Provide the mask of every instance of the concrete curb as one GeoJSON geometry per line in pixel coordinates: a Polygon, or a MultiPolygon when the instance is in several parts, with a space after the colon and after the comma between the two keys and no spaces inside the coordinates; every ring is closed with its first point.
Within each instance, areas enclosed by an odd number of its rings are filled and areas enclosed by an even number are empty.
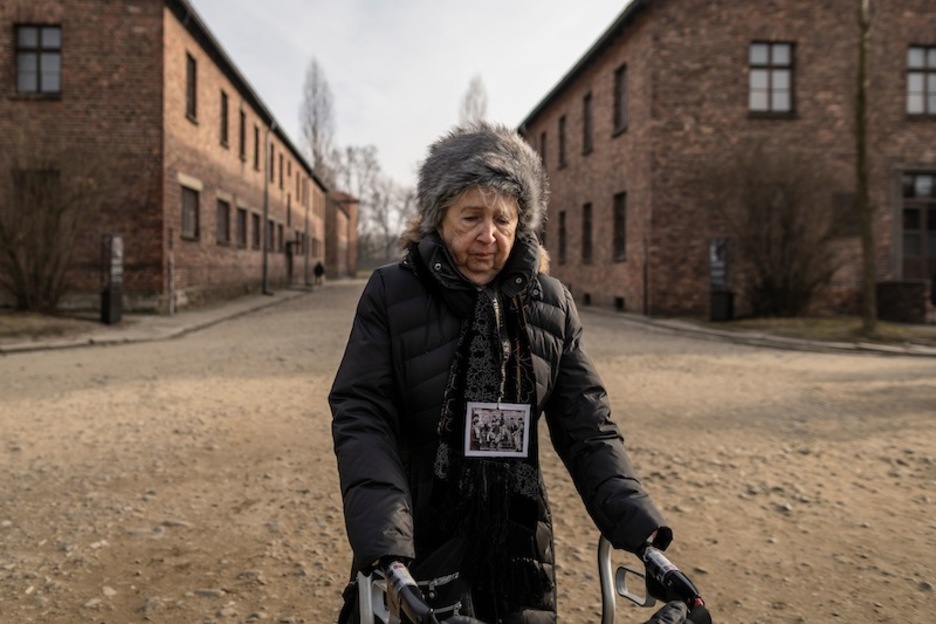
{"type": "Polygon", "coordinates": [[[273,296],[258,295],[236,300],[229,305],[221,305],[207,309],[185,310],[174,316],[149,315],[140,317],[134,325],[120,326],[103,326],[79,337],[57,340],[38,340],[0,345],[0,356],[49,350],[112,346],[172,339],[236,318],[291,301],[313,291],[306,289],[290,289],[276,292],[273,296]]]}
{"type": "MultiPolygon", "coordinates": [[[[109,346],[172,339],[236,318],[311,294],[314,290],[307,288],[279,290],[272,296],[254,295],[212,308],[183,311],[172,317],[152,315],[140,317],[136,324],[128,326],[102,326],[80,337],[60,340],[42,340],[0,345],[0,356],[49,350],[109,346]]],[[[629,313],[582,306],[580,312],[588,314],[593,313],[615,318],[656,331],[689,335],[702,339],[778,349],[830,353],[846,353],[891,356],[936,357],[936,347],[912,344],[882,344],[859,341],[853,342],[825,342],[778,336],[762,332],[745,330],[721,330],[678,319],[657,319],[629,313]]],[[[319,286],[316,291],[328,286],[319,286]]]]}
{"type": "Polygon", "coordinates": [[[593,308],[585,308],[590,313],[596,313],[617,318],[629,323],[643,326],[653,330],[671,333],[686,334],[702,339],[778,349],[830,353],[870,354],[888,356],[936,357],[936,347],[914,344],[888,344],[859,341],[851,342],[829,341],[818,341],[774,335],[762,332],[747,330],[720,330],[677,319],[654,319],[637,315],[593,308]]]}

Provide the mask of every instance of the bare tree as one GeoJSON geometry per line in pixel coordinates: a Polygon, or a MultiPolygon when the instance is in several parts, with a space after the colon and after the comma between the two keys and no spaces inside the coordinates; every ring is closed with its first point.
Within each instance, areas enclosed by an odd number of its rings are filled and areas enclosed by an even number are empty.
{"type": "Polygon", "coordinates": [[[811,159],[785,149],[756,144],[738,148],[736,153],[707,174],[707,201],[729,229],[739,267],[740,286],[756,316],[798,316],[805,313],[816,291],[827,284],[845,260],[837,242],[853,223],[853,215],[847,210],[836,210],[833,178],[811,159]]]}
{"type": "Polygon", "coordinates": [[[12,295],[19,309],[54,313],[61,298],[70,289],[69,272],[82,237],[107,184],[104,178],[106,173],[94,149],[80,145],[67,146],[55,143],[33,144],[20,135],[10,138],[0,156],[0,233],[0,287],[12,295]]]}
{"type": "Polygon", "coordinates": [[[487,93],[480,75],[475,75],[471,80],[468,88],[462,99],[459,114],[459,122],[462,124],[485,120],[487,113],[487,108],[488,100],[487,93]]]}
{"type": "Polygon", "coordinates": [[[324,70],[314,57],[307,67],[303,89],[303,98],[300,110],[300,129],[305,146],[316,174],[328,184],[334,184],[334,163],[329,160],[333,153],[334,125],[333,97],[324,70]]]}

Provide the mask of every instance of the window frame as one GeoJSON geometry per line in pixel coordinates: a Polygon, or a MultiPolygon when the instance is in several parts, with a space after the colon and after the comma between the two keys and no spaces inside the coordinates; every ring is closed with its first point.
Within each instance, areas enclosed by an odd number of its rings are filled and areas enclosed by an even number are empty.
{"type": "Polygon", "coordinates": [[[548,166],[547,165],[548,157],[547,147],[548,149],[547,134],[547,130],[542,130],[540,134],[540,154],[544,167],[548,166]]]}
{"type": "Polygon", "coordinates": [[[238,207],[236,209],[235,236],[235,243],[237,247],[242,249],[247,247],[248,235],[248,211],[246,208],[238,207]]]}
{"type": "Polygon", "coordinates": [[[753,118],[792,118],[796,116],[796,82],[795,78],[796,68],[796,42],[783,40],[753,40],[748,46],[748,87],[747,91],[748,101],[747,107],[749,116],[753,118]],[[763,110],[753,108],[753,98],[755,91],[753,84],[755,72],[765,72],[767,78],[766,95],[768,108],[763,110]],[[789,108],[785,110],[774,109],[774,96],[783,91],[774,85],[775,75],[785,71],[788,75],[788,88],[789,108]],[[756,63],[752,58],[754,46],[767,46],[768,55],[766,63],[756,63]],[[784,64],[774,61],[774,50],[782,46],[787,47],[789,55],[788,63],[784,64]]]}
{"type": "Polygon", "coordinates": [[[198,101],[197,92],[197,60],[190,52],[186,52],[186,71],[185,75],[186,79],[186,92],[185,109],[186,117],[192,122],[197,123],[197,105],[198,101]]]}
{"type": "Polygon", "coordinates": [[[254,250],[260,250],[262,246],[262,226],[261,228],[262,220],[261,215],[256,212],[251,212],[251,248],[254,250]]]}
{"type": "Polygon", "coordinates": [[[587,155],[592,152],[594,148],[593,115],[593,97],[590,91],[583,97],[582,109],[583,131],[583,146],[582,153],[587,155]]]}
{"type": "Polygon", "coordinates": [[[20,23],[14,25],[14,56],[15,92],[18,97],[52,99],[57,99],[61,97],[63,89],[63,53],[63,29],[61,24],[33,23],[20,23]],[[21,89],[21,83],[22,69],[20,65],[21,59],[27,56],[35,57],[35,89],[21,89]],[[53,90],[43,90],[43,74],[49,72],[43,72],[43,61],[46,57],[57,59],[57,87],[53,90]],[[20,43],[20,33],[26,29],[36,29],[36,43],[33,47],[20,43]],[[43,37],[44,31],[57,31],[58,37],[58,47],[44,44],[43,37]]]}
{"type": "Polygon", "coordinates": [[[182,203],[181,210],[181,222],[180,235],[183,240],[196,241],[200,240],[200,191],[194,188],[188,186],[182,185],[181,198],[182,203]],[[187,197],[194,197],[194,206],[192,206],[185,201],[187,197]]]}
{"type": "Polygon", "coordinates": [[[241,161],[246,161],[246,114],[243,109],[239,109],[239,157],[241,161]]]}
{"type": "Polygon", "coordinates": [[[936,45],[911,44],[907,46],[905,81],[906,87],[905,113],[909,119],[936,119],[936,45]],[[911,53],[916,50],[922,51],[922,67],[915,67],[911,66],[911,53]],[[921,98],[922,109],[919,113],[911,110],[911,97],[915,95],[921,98]],[[911,92],[912,77],[919,75],[922,92],[911,92]]]}
{"type": "Polygon", "coordinates": [[[229,246],[231,243],[231,206],[230,202],[222,198],[217,198],[216,203],[216,240],[219,245],[229,246]]]}
{"type": "Polygon", "coordinates": [[[612,202],[612,245],[613,261],[618,262],[627,261],[627,192],[623,191],[618,193],[614,194],[612,202]]]}
{"type": "Polygon", "coordinates": [[[227,93],[222,89],[220,92],[220,126],[219,130],[220,138],[220,144],[227,149],[229,146],[229,101],[227,93]]]}
{"type": "Polygon", "coordinates": [[[615,69],[614,76],[613,93],[614,97],[612,113],[613,117],[613,136],[616,136],[627,131],[628,125],[628,93],[627,84],[628,68],[627,64],[623,64],[615,69]]]}
{"type": "Polygon", "coordinates": [[[558,166],[560,169],[566,167],[568,164],[567,154],[568,156],[567,143],[567,115],[561,115],[558,120],[558,166]]]}
{"type": "Polygon", "coordinates": [[[900,211],[900,269],[902,279],[932,279],[936,272],[936,171],[919,171],[915,170],[902,173],[902,187],[900,211]],[[929,195],[917,194],[917,178],[929,178],[929,195]],[[917,237],[919,252],[910,256],[907,252],[908,235],[917,237]],[[907,218],[909,211],[916,211],[916,227],[908,227],[907,218]],[[910,263],[917,263],[916,268],[912,267],[910,263]],[[930,254],[931,244],[934,248],[930,254]]]}
{"type": "Polygon", "coordinates": [[[260,130],[258,125],[254,123],[254,168],[256,171],[260,171],[260,130]]]}

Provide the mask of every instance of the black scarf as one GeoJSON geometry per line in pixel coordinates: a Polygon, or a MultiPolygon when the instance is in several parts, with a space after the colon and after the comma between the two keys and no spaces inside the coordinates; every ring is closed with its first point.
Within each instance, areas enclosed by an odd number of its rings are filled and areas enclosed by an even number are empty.
{"type": "Polygon", "coordinates": [[[432,505],[443,533],[464,538],[467,545],[461,571],[469,582],[484,594],[497,597],[491,608],[500,612],[522,605],[535,605],[543,594],[551,590],[551,583],[536,561],[536,532],[542,493],[538,463],[535,386],[531,352],[524,329],[521,294],[508,299],[492,287],[476,291],[473,312],[464,320],[458,348],[451,366],[439,424],[439,445],[435,461],[432,505]],[[528,455],[523,458],[481,458],[464,456],[466,406],[469,401],[525,404],[530,406],[528,455]]]}

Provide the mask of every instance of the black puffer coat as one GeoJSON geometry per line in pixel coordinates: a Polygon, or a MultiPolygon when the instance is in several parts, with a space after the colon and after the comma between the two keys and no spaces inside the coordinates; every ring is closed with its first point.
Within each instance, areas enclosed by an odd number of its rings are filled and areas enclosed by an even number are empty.
{"type": "MultiPolygon", "coordinates": [[[[432,478],[432,467],[438,441],[437,426],[450,366],[457,347],[463,317],[470,314],[475,288],[454,269],[441,242],[434,234],[414,245],[403,262],[375,270],[361,297],[346,350],[329,397],[347,531],[354,554],[353,571],[366,570],[374,560],[390,555],[414,559],[419,551],[420,526],[433,519],[420,517],[432,478]]],[[[499,288],[507,298],[522,294],[536,383],[537,417],[544,412],[554,447],[566,465],[586,507],[601,533],[616,547],[634,551],[653,531],[664,526],[662,516],[640,485],[628,459],[620,432],[612,420],[606,391],[581,343],[582,327],[570,292],[553,278],[538,272],[540,250],[535,240],[518,238],[508,264],[498,277],[499,288]]],[[[553,578],[552,525],[544,499],[540,521],[540,562],[553,578]]],[[[668,543],[669,529],[660,532],[668,543]]]]}

